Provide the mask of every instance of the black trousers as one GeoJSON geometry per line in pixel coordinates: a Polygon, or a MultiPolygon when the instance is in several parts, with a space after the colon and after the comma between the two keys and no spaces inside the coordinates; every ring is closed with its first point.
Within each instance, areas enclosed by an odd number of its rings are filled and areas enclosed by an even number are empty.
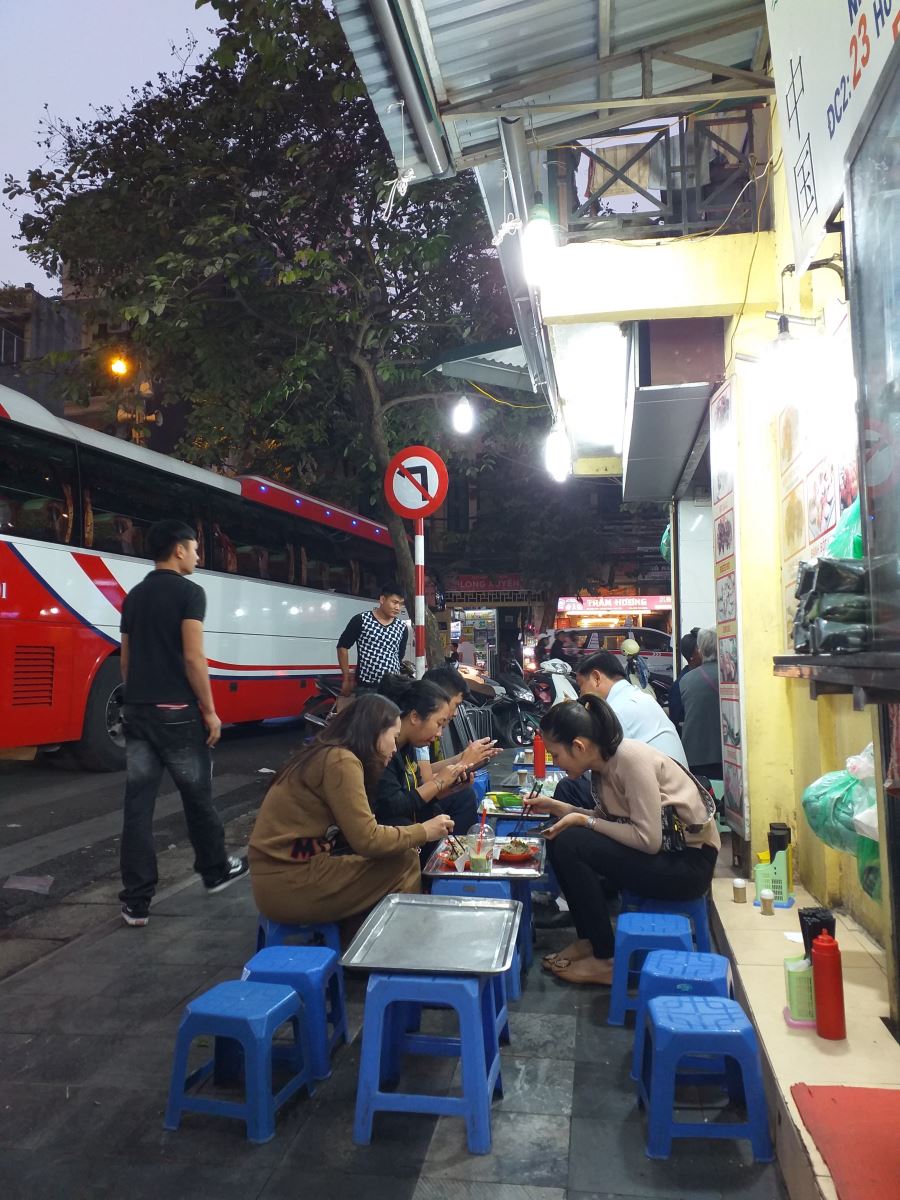
{"type": "Polygon", "coordinates": [[[567,828],[547,845],[549,858],[573,918],[578,937],[590,940],[596,958],[610,959],[614,952],[614,937],[603,880],[648,897],[671,900],[700,898],[708,889],[715,869],[717,850],[708,846],[652,855],[623,845],[586,827],[567,828]]]}
{"type": "Polygon", "coordinates": [[[123,710],[126,745],[126,786],[120,860],[123,885],[119,898],[133,909],[146,910],[155,891],[158,879],[153,830],[154,808],[163,773],[167,768],[180,793],[189,836],[195,853],[194,869],[207,880],[218,879],[227,869],[223,824],[212,802],[212,764],[210,750],[206,743],[207,733],[198,709],[194,705],[181,709],[163,709],[153,705],[126,705],[123,710]]]}
{"type": "Polygon", "coordinates": [[[586,774],[577,779],[565,778],[558,782],[554,791],[554,798],[577,807],[593,810],[595,805],[591,787],[590,773],[586,774]]]}

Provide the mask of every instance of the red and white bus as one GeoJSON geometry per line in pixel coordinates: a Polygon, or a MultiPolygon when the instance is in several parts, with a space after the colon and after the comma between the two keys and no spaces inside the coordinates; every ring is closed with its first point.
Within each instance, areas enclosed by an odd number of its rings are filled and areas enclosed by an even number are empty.
{"type": "Polygon", "coordinates": [[[379,581],[393,574],[393,550],[385,526],[262,478],[221,476],[56,417],[29,398],[0,385],[0,751],[71,743],[83,766],[112,770],[124,766],[124,745],[119,726],[121,696],[119,619],[123,597],[151,569],[143,551],[147,527],[161,518],[182,518],[198,530],[201,560],[195,577],[207,593],[205,643],[218,715],[227,724],[298,714],[316,690],[314,676],[338,672],[335,644],[349,617],[375,604],[379,581]]]}

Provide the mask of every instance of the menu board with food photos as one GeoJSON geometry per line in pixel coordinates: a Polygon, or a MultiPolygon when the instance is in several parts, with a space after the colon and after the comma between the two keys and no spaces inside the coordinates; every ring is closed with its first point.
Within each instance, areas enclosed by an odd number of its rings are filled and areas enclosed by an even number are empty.
{"type": "Polygon", "coordinates": [[[721,733],[723,754],[724,818],[732,829],[743,839],[749,838],[749,812],[744,785],[743,758],[744,731],[742,717],[743,706],[741,669],[742,651],[740,635],[740,618],[737,600],[740,580],[738,556],[736,549],[736,521],[737,503],[735,480],[737,456],[737,428],[734,410],[734,398],[730,384],[725,384],[710,401],[710,447],[713,514],[713,537],[721,733]]]}
{"type": "MultiPolygon", "coordinates": [[[[799,562],[825,554],[842,514],[858,496],[857,445],[852,377],[837,371],[834,376],[834,393],[828,397],[827,409],[819,390],[793,395],[778,415],[777,427],[780,486],[782,580],[785,650],[793,652],[793,622],[796,609],[795,589],[799,562]]],[[[826,349],[830,361],[846,359],[849,372],[850,352],[848,332],[844,327],[835,333],[826,349]]]]}

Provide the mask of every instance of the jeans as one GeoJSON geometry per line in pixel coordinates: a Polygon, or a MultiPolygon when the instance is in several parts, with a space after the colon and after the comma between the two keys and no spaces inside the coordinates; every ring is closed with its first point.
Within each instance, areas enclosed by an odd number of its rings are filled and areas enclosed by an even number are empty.
{"type": "Polygon", "coordinates": [[[614,952],[614,939],[604,882],[610,882],[650,898],[665,900],[683,900],[700,898],[708,891],[715,868],[717,851],[711,846],[651,854],[624,845],[585,827],[566,829],[548,844],[548,855],[573,918],[578,937],[590,940],[596,958],[610,959],[614,952]]]}
{"type": "Polygon", "coordinates": [[[167,768],[181,796],[188,832],[195,854],[194,868],[208,883],[219,879],[227,870],[223,824],[212,803],[212,762],[204,724],[196,706],[168,710],[152,705],[126,705],[123,710],[127,763],[123,829],[120,859],[123,887],[119,898],[133,910],[146,910],[155,891],[158,879],[153,829],[154,809],[163,772],[167,768]]]}

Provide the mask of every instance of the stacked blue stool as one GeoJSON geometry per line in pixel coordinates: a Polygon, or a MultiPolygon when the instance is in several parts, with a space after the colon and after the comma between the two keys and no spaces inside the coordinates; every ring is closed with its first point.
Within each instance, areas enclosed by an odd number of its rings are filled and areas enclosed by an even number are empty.
{"type": "Polygon", "coordinates": [[[624,888],[621,892],[621,912],[633,911],[686,916],[692,923],[696,949],[702,953],[711,953],[712,946],[709,922],[708,901],[706,896],[691,900],[662,900],[650,898],[624,888]]]}
{"type": "MultiPolygon", "coordinates": [[[[636,1014],[631,1080],[639,1080],[644,1042],[644,1033],[647,1005],[652,998],[664,995],[704,995],[731,998],[733,994],[730,964],[723,955],[656,950],[648,954],[641,971],[636,1014]]],[[[683,1069],[710,1070],[709,1061],[683,1064],[683,1069]]],[[[714,1068],[720,1072],[724,1069],[720,1060],[714,1068]]]]}
{"type": "Polygon", "coordinates": [[[629,974],[638,967],[632,965],[632,958],[636,953],[643,959],[645,952],[656,949],[692,951],[693,943],[690,923],[685,916],[633,912],[620,914],[616,925],[613,979],[610,999],[608,1024],[623,1025],[627,1011],[637,1009],[637,998],[629,996],[629,974]]]}
{"type": "MultiPolygon", "coordinates": [[[[495,899],[516,899],[509,881],[476,876],[467,878],[458,876],[454,878],[439,878],[432,881],[432,895],[448,895],[466,897],[481,897],[495,899]]],[[[522,993],[522,960],[521,945],[522,931],[526,926],[526,911],[524,906],[519,928],[519,934],[511,968],[505,977],[496,976],[495,979],[503,981],[504,995],[513,1001],[520,1000],[522,993]]],[[[508,1028],[504,1039],[508,1042],[508,1028]]],[[[530,927],[527,934],[530,940],[530,927]]]]}
{"type": "Polygon", "coordinates": [[[492,1141],[490,1108],[493,1095],[502,1093],[495,996],[490,976],[372,973],[368,982],[363,1028],[362,1049],[353,1136],[355,1144],[370,1144],[374,1114],[378,1111],[408,1112],[463,1116],[466,1123],[468,1147],[471,1153],[490,1154],[492,1141]],[[412,1053],[461,1057],[463,1097],[385,1091],[383,1085],[398,1081],[403,1054],[412,1053]],[[460,1034],[459,1038],[409,1032],[409,1010],[418,1006],[452,1007],[459,1016],[460,1034]]]}
{"type": "Polygon", "coordinates": [[[342,1041],[348,1040],[342,971],[337,955],[332,949],[322,946],[271,946],[260,951],[245,964],[241,979],[291,986],[303,1001],[310,1041],[314,1074],[317,1079],[327,1078],[331,1073],[330,1052],[342,1041]]]}
{"type": "Polygon", "coordinates": [[[240,981],[222,982],[187,1004],[178,1030],[164,1128],[177,1130],[184,1110],[244,1119],[249,1141],[262,1144],[274,1136],[275,1111],[302,1087],[313,1092],[313,1073],[310,1047],[303,1020],[302,1002],[296,991],[289,986],[240,981]],[[191,1088],[206,1081],[214,1073],[218,1083],[239,1077],[240,1056],[229,1053],[235,1040],[243,1050],[244,1103],[188,1094],[191,1088]],[[287,1058],[294,1074],[275,1096],[272,1091],[273,1038],[279,1027],[289,1021],[293,1027],[294,1041],[287,1058]],[[202,1034],[215,1036],[214,1057],[187,1077],[187,1066],[191,1042],[202,1034]]]}
{"type": "Polygon", "coordinates": [[[653,997],[647,1005],[643,1030],[638,1030],[636,1035],[648,1040],[637,1085],[638,1099],[648,1110],[648,1137],[646,1153],[651,1158],[669,1158],[673,1137],[749,1138],[756,1161],[772,1162],[773,1156],[756,1036],[750,1021],[737,1002],[723,997],[682,995],[653,997]],[[746,1102],[747,1118],[744,1122],[714,1123],[679,1122],[674,1119],[675,1086],[679,1064],[687,1056],[724,1056],[726,1069],[723,1081],[732,1102],[746,1102]]]}
{"type": "Polygon", "coordinates": [[[257,942],[257,951],[267,947],[285,945],[287,938],[300,938],[307,944],[313,943],[317,937],[340,957],[342,951],[338,924],[333,923],[290,924],[272,921],[260,914],[258,919],[257,942]]]}

